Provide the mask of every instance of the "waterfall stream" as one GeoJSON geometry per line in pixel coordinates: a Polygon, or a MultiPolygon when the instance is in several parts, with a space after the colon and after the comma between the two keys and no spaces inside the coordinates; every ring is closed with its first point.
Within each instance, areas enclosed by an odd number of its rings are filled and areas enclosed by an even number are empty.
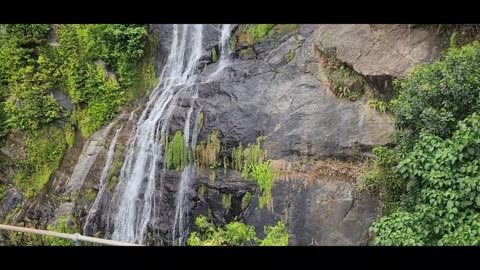
{"type": "MultiPolygon", "coordinates": [[[[110,222],[114,224],[111,238],[115,240],[141,244],[146,242],[148,226],[154,223],[157,211],[162,211],[161,206],[155,199],[155,186],[163,184],[163,174],[166,170],[165,161],[165,142],[169,137],[171,119],[179,107],[177,102],[180,97],[190,96],[191,102],[186,117],[183,130],[185,141],[185,153],[195,151],[199,130],[200,114],[201,108],[197,108],[192,133],[191,120],[196,100],[198,96],[198,90],[196,86],[199,82],[197,73],[200,59],[205,50],[202,45],[204,25],[173,25],[173,36],[169,56],[159,78],[159,83],[150,94],[149,99],[138,120],[135,129],[130,138],[125,154],[125,159],[120,171],[119,182],[114,192],[110,206],[111,212],[110,222]]],[[[188,231],[189,192],[195,177],[196,167],[195,162],[190,161],[183,170],[179,180],[175,203],[175,215],[172,227],[172,241],[184,246],[188,231]]],[[[105,188],[105,179],[111,164],[114,146],[110,145],[106,166],[101,178],[101,189],[87,218],[86,229],[97,209],[105,188]]],[[[231,29],[230,25],[223,25],[219,45],[221,49],[221,56],[215,73],[224,68],[227,55],[229,51],[228,41],[231,29]]]]}
{"type": "Polygon", "coordinates": [[[123,124],[119,129],[117,129],[113,138],[109,146],[106,160],[100,179],[100,187],[98,193],[94,202],[90,209],[85,222],[84,229],[84,233],[89,232],[89,228],[92,224],[92,220],[99,214],[98,212],[100,208],[103,198],[105,192],[107,187],[107,176],[113,162],[113,158],[115,153],[115,147],[118,137],[120,133],[123,128],[123,124]]]}

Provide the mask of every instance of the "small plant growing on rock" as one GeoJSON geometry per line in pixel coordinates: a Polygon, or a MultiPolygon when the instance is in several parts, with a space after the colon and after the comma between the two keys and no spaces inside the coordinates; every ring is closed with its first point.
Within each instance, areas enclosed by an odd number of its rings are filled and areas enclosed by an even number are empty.
{"type": "Polygon", "coordinates": [[[285,225],[282,221],[278,221],[275,226],[265,226],[264,231],[266,235],[263,240],[259,239],[256,235],[254,227],[240,222],[235,221],[228,224],[224,227],[217,227],[212,223],[209,222],[205,216],[198,216],[195,221],[198,231],[191,233],[187,241],[187,245],[192,246],[288,246],[288,240],[290,236],[287,231],[285,225]]]}
{"type": "Polygon", "coordinates": [[[386,112],[388,109],[388,103],[384,101],[376,99],[370,99],[368,103],[369,107],[370,107],[381,112],[386,112]]]}
{"type": "Polygon", "coordinates": [[[186,152],[183,131],[177,131],[172,138],[168,143],[166,147],[166,168],[169,169],[174,168],[178,171],[182,170],[186,164],[186,152]]]}

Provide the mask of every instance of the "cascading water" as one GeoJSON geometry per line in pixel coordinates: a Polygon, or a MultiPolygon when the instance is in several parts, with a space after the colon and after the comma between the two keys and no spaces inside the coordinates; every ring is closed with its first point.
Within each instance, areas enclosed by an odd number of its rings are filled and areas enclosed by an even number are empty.
{"type": "MultiPolygon", "coordinates": [[[[197,81],[197,68],[204,49],[202,45],[203,35],[203,25],[174,25],[172,43],[167,62],[159,78],[159,83],[152,92],[146,105],[137,123],[135,131],[129,140],[124,160],[119,177],[119,183],[116,188],[111,206],[113,227],[112,239],[134,243],[145,244],[147,226],[153,223],[158,204],[155,200],[154,193],[157,180],[163,185],[163,175],[166,171],[164,142],[168,139],[171,119],[178,107],[177,101],[181,95],[186,96],[185,92],[190,92],[191,102],[184,125],[185,151],[195,153],[199,128],[201,107],[197,112],[192,132],[190,135],[190,122],[194,109],[195,102],[198,96],[197,81]]],[[[178,239],[178,245],[184,245],[188,232],[188,224],[190,204],[189,195],[196,171],[196,164],[190,160],[182,173],[176,198],[175,215],[172,227],[172,242],[178,239]]],[[[220,62],[216,72],[224,68],[229,52],[228,41],[231,29],[230,25],[223,25],[220,42],[221,54],[220,62]]]]}
{"type": "Polygon", "coordinates": [[[98,213],[100,205],[107,187],[107,183],[106,181],[108,173],[111,167],[113,161],[113,157],[115,153],[115,147],[119,134],[123,128],[123,124],[116,132],[109,146],[107,156],[106,162],[101,175],[100,180],[100,187],[98,193],[94,202],[90,209],[85,222],[84,229],[84,234],[92,234],[93,232],[88,233],[88,230],[92,223],[92,219],[94,219],[98,213]]]}
{"type": "Polygon", "coordinates": [[[228,43],[230,38],[231,30],[231,24],[224,24],[222,27],[221,37],[220,44],[221,55],[221,59],[226,59],[228,56],[230,52],[230,44],[228,43]]]}
{"type": "MultiPolygon", "coordinates": [[[[175,215],[175,219],[173,224],[172,237],[172,241],[174,241],[176,236],[177,228],[178,226],[178,244],[183,246],[188,235],[188,230],[186,222],[187,222],[189,217],[188,210],[190,209],[188,197],[189,193],[193,180],[196,171],[196,167],[195,163],[193,163],[186,166],[186,167],[182,173],[178,191],[177,195],[175,215]]],[[[200,112],[196,118],[194,129],[192,134],[191,147],[193,153],[195,153],[195,147],[196,147],[199,130],[200,122],[200,112]]],[[[196,99],[196,95],[194,95],[185,126],[184,130],[185,138],[188,138],[189,130],[189,122],[190,116],[193,111],[194,99],[196,99]]],[[[186,150],[188,146],[188,139],[186,139],[186,150]]]]}
{"type": "Polygon", "coordinates": [[[164,159],[163,140],[168,137],[168,128],[170,120],[177,106],[175,102],[183,91],[191,90],[195,94],[193,87],[197,77],[195,73],[202,51],[202,35],[203,25],[174,25],[172,45],[166,65],[159,79],[159,85],[153,90],[148,102],[138,121],[135,133],[128,147],[125,159],[120,174],[119,181],[114,198],[116,210],[114,217],[114,230],[112,236],[113,240],[118,240],[143,244],[145,240],[147,226],[151,220],[154,204],[155,179],[159,178],[159,165],[164,159]]]}
{"type": "Polygon", "coordinates": [[[209,77],[210,78],[215,78],[223,69],[229,65],[229,61],[228,57],[230,54],[230,46],[229,42],[232,28],[230,24],[224,24],[222,27],[220,40],[219,45],[220,53],[220,57],[216,71],[212,73],[209,77]]]}

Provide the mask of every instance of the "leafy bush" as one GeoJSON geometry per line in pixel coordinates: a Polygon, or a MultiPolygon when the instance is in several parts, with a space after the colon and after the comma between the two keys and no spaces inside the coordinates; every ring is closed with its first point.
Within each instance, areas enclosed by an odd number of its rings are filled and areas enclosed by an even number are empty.
{"type": "Polygon", "coordinates": [[[375,157],[371,163],[364,167],[364,171],[360,178],[359,187],[360,191],[367,191],[372,192],[378,196],[380,200],[380,207],[381,213],[386,214],[396,207],[395,204],[401,200],[401,196],[405,191],[406,187],[403,181],[396,173],[395,168],[398,163],[397,151],[384,147],[377,147],[372,150],[375,157]]]}
{"type": "MultiPolygon", "coordinates": [[[[149,47],[148,60],[143,59],[147,29],[144,25],[95,24],[83,25],[55,25],[52,30],[47,24],[11,24],[0,26],[0,139],[13,130],[19,130],[27,134],[27,156],[25,160],[18,160],[19,170],[16,181],[28,196],[32,196],[44,186],[60,161],[66,144],[70,147],[74,145],[75,134],[71,121],[80,129],[84,137],[88,137],[106,123],[110,122],[123,104],[136,98],[142,91],[133,88],[144,87],[153,87],[155,74],[154,51],[149,47]],[[75,108],[71,115],[56,102],[50,91],[54,89],[66,90],[71,98],[75,108]],[[50,46],[47,42],[51,31],[58,36],[59,46],[50,46]]],[[[149,46],[155,45],[150,41],[149,46]]]]}
{"type": "Polygon", "coordinates": [[[109,25],[94,24],[90,25],[62,25],[57,29],[61,45],[59,49],[60,56],[66,60],[61,67],[66,87],[73,101],[77,106],[75,119],[85,137],[88,137],[101,126],[111,120],[117,112],[120,106],[126,102],[126,91],[135,91],[131,89],[138,84],[140,75],[136,71],[140,70],[140,60],[143,55],[143,50],[145,43],[146,27],[137,25],[109,25]],[[109,69],[114,70],[115,74],[108,74],[109,69]]]}
{"type": "Polygon", "coordinates": [[[250,39],[250,40],[254,41],[263,39],[267,34],[275,25],[273,24],[249,24],[245,30],[248,35],[249,35],[250,39]]]}
{"type": "Polygon", "coordinates": [[[475,113],[464,121],[459,122],[457,130],[453,134],[452,138],[443,139],[438,136],[426,133],[421,134],[413,150],[404,157],[394,169],[401,177],[404,182],[412,182],[410,194],[413,202],[405,214],[394,213],[379,220],[373,227],[378,235],[376,243],[381,245],[424,244],[431,245],[461,243],[474,243],[470,236],[478,232],[467,230],[477,228],[479,220],[478,211],[480,204],[480,116],[475,113]],[[415,237],[407,243],[407,231],[409,235],[415,232],[415,237]],[[404,226],[405,230],[403,234],[399,226],[404,226]],[[456,241],[452,235],[459,237],[456,241]],[[465,238],[459,240],[460,236],[465,238]]]}
{"type": "Polygon", "coordinates": [[[215,225],[208,222],[206,217],[202,216],[197,216],[195,223],[199,231],[200,232],[192,232],[187,241],[187,245],[192,246],[257,246],[287,246],[290,235],[286,232],[285,224],[281,221],[278,222],[276,226],[265,226],[264,230],[266,235],[263,241],[257,238],[254,227],[236,221],[228,224],[223,228],[215,227],[215,225]]]}
{"type": "Polygon", "coordinates": [[[367,189],[379,191],[382,204],[389,211],[383,211],[385,215],[373,224],[372,229],[375,233],[374,244],[381,245],[478,245],[480,220],[479,216],[480,202],[480,119],[478,112],[480,101],[480,81],[478,77],[480,70],[480,44],[475,43],[461,48],[450,48],[441,61],[418,67],[403,80],[399,84],[401,92],[397,98],[392,101],[392,111],[394,115],[396,128],[395,141],[397,145],[396,149],[378,148],[374,150],[376,159],[363,175],[363,183],[367,189]]]}
{"type": "Polygon", "coordinates": [[[480,108],[480,81],[478,75],[480,71],[480,44],[476,42],[462,48],[450,48],[442,60],[431,64],[423,65],[413,70],[400,84],[400,94],[392,103],[392,109],[395,116],[395,125],[398,130],[407,130],[414,141],[423,130],[444,138],[451,135],[458,121],[462,120],[480,108]]]}
{"type": "MultiPolygon", "coordinates": [[[[67,216],[61,218],[57,221],[55,226],[48,226],[47,230],[52,231],[56,231],[56,232],[72,234],[77,233],[78,231],[77,225],[73,216],[67,216]]],[[[53,246],[71,246],[75,245],[75,242],[71,240],[54,237],[47,236],[45,237],[44,237],[46,245],[53,246]]]]}
{"type": "Polygon", "coordinates": [[[33,196],[45,186],[51,175],[58,167],[63,156],[64,149],[66,148],[66,143],[64,134],[62,130],[54,127],[50,127],[42,130],[36,131],[30,136],[28,138],[26,142],[27,154],[27,158],[18,161],[19,165],[19,170],[16,176],[16,184],[26,193],[27,197],[33,196]]]}
{"type": "Polygon", "coordinates": [[[45,47],[49,25],[7,25],[5,33],[0,36],[0,88],[3,93],[1,94],[3,101],[2,112],[4,120],[3,126],[7,126],[11,129],[19,129],[23,131],[30,132],[50,123],[59,118],[61,109],[48,91],[58,82],[59,74],[51,55],[45,47]]]}

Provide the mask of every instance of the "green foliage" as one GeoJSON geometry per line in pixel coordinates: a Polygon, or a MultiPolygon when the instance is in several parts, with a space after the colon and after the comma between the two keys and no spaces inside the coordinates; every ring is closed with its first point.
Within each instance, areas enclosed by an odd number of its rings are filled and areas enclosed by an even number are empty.
{"type": "Polygon", "coordinates": [[[231,51],[235,51],[237,43],[238,39],[237,41],[237,36],[234,36],[230,38],[230,44],[229,44],[231,51]]]}
{"type": "Polygon", "coordinates": [[[229,164],[229,163],[226,156],[224,156],[223,159],[224,175],[227,175],[227,168],[229,164]]]}
{"type": "Polygon", "coordinates": [[[256,181],[260,188],[261,194],[259,201],[260,208],[262,208],[266,205],[271,208],[272,204],[271,189],[273,185],[274,178],[274,174],[270,167],[270,160],[264,161],[267,153],[261,148],[261,142],[267,138],[265,137],[258,137],[255,145],[249,145],[245,150],[241,144],[232,151],[232,168],[242,172],[242,177],[246,179],[252,179],[256,181]]]}
{"type": "Polygon", "coordinates": [[[5,197],[7,189],[7,185],[5,183],[1,182],[0,183],[0,201],[5,197]]]}
{"type": "Polygon", "coordinates": [[[114,77],[109,77],[100,65],[94,66],[87,63],[87,74],[88,78],[85,82],[85,91],[81,92],[88,98],[89,107],[84,110],[79,111],[80,117],[78,124],[84,137],[88,137],[105,123],[109,122],[116,114],[117,110],[124,101],[124,92],[120,90],[120,86],[114,77]]]}
{"type": "Polygon", "coordinates": [[[16,208],[8,214],[6,215],[4,223],[7,224],[9,224],[16,215],[20,212],[22,208],[22,204],[20,203],[21,204],[17,204],[16,208]]]}
{"type": "Polygon", "coordinates": [[[262,40],[275,25],[276,24],[248,24],[244,31],[247,33],[248,37],[249,43],[252,43],[259,40],[262,40]]]}
{"type": "Polygon", "coordinates": [[[108,172],[107,177],[107,191],[112,192],[118,181],[118,176],[123,164],[122,159],[121,161],[123,151],[124,151],[125,146],[123,145],[117,145],[115,151],[112,164],[108,172]]]}
{"type": "Polygon", "coordinates": [[[255,54],[255,52],[252,47],[248,47],[240,50],[240,55],[245,56],[251,55],[255,54]]]}
{"type": "MultiPolygon", "coordinates": [[[[49,226],[48,225],[47,230],[52,231],[63,233],[73,234],[78,232],[78,228],[74,217],[72,216],[66,216],[68,217],[63,217],[57,220],[55,226],[49,226]]],[[[71,246],[75,245],[74,241],[71,240],[54,237],[47,236],[45,239],[46,245],[53,246],[71,246]]]]}
{"type": "Polygon", "coordinates": [[[242,210],[245,210],[248,206],[250,203],[252,198],[252,194],[250,192],[246,192],[242,198],[242,204],[241,206],[242,210]]]}
{"type": "Polygon", "coordinates": [[[397,152],[395,150],[384,147],[377,147],[372,150],[375,157],[371,163],[366,166],[362,175],[361,176],[359,184],[359,190],[372,192],[378,196],[380,200],[380,209],[383,214],[388,213],[395,204],[397,202],[401,199],[400,195],[404,192],[406,188],[404,183],[397,173],[395,172],[395,168],[398,164],[397,152]]]}
{"type": "Polygon", "coordinates": [[[205,117],[203,112],[200,112],[199,119],[199,131],[202,130],[202,129],[204,125],[205,117]]]}
{"type": "Polygon", "coordinates": [[[407,239],[405,233],[401,233],[396,226],[400,223],[420,238],[415,240],[415,244],[426,244],[430,245],[462,243],[471,243],[470,234],[476,235],[476,232],[467,232],[468,228],[478,228],[478,210],[480,206],[480,116],[474,113],[464,121],[459,122],[457,130],[453,134],[451,138],[443,139],[438,136],[426,133],[421,134],[412,151],[407,154],[398,164],[395,169],[404,182],[412,182],[410,190],[413,202],[409,208],[407,214],[394,216],[395,213],[379,220],[374,227],[378,235],[377,244],[384,245],[395,244],[402,245],[400,238],[407,239]],[[398,237],[391,234],[399,233],[398,237]],[[456,235],[455,241],[452,235],[456,235]],[[411,224],[407,222],[411,220],[411,224]]]}
{"type": "Polygon", "coordinates": [[[84,199],[88,200],[86,201],[91,201],[95,200],[97,193],[94,189],[90,188],[88,188],[84,191],[83,195],[84,199]]]}
{"type": "Polygon", "coordinates": [[[457,47],[458,43],[457,37],[458,39],[457,33],[455,30],[451,35],[449,41],[450,48],[451,47],[457,47]]]}
{"type": "Polygon", "coordinates": [[[354,72],[351,68],[345,65],[336,63],[329,63],[326,67],[326,75],[332,89],[335,95],[341,98],[346,98],[352,101],[357,101],[361,94],[360,90],[355,89],[351,86],[358,82],[363,86],[365,83],[364,79],[359,75],[354,72]]]}
{"type": "Polygon", "coordinates": [[[467,221],[463,223],[465,224],[459,226],[452,231],[444,235],[439,241],[439,245],[444,246],[476,246],[480,245],[480,217],[478,214],[474,214],[469,216],[467,221]]]}
{"type": "Polygon", "coordinates": [[[169,169],[174,168],[178,171],[183,170],[186,164],[186,158],[187,158],[185,146],[184,136],[182,131],[177,131],[171,139],[166,146],[166,168],[169,169]]]}
{"type": "MultiPolygon", "coordinates": [[[[140,60],[144,52],[146,30],[145,26],[111,24],[113,25],[92,24],[88,25],[61,25],[57,28],[60,42],[59,55],[65,60],[60,67],[63,75],[66,87],[73,101],[77,106],[74,119],[85,137],[89,136],[100,127],[111,120],[117,112],[120,106],[126,102],[127,92],[132,92],[135,86],[140,86],[139,77],[151,76],[153,64],[149,63],[140,65],[140,60]],[[139,71],[148,71],[148,75],[142,76],[139,71]],[[116,74],[106,72],[112,69],[116,74]]],[[[149,82],[142,85],[152,84],[149,82]]]]}
{"type": "Polygon", "coordinates": [[[42,188],[58,165],[63,153],[65,144],[72,148],[75,141],[74,123],[81,131],[86,138],[106,123],[110,122],[123,104],[136,98],[142,93],[142,89],[152,88],[155,84],[155,47],[158,42],[156,38],[146,39],[146,25],[93,24],[85,25],[54,25],[53,30],[47,25],[14,25],[1,25],[0,34],[0,139],[13,130],[19,130],[26,134],[28,141],[26,146],[27,154],[25,160],[17,160],[19,170],[16,181],[28,196],[32,196],[42,188]],[[69,94],[75,106],[75,111],[71,115],[59,105],[51,93],[53,89],[63,90],[69,94]],[[51,46],[46,42],[49,34],[58,36],[59,46],[51,46]],[[64,130],[56,127],[65,126],[64,130]]]}
{"type": "Polygon", "coordinates": [[[261,149],[261,144],[267,137],[257,137],[256,144],[250,145],[244,149],[242,145],[237,146],[232,152],[232,168],[242,172],[242,176],[247,177],[250,171],[250,168],[257,165],[262,163],[266,156],[266,152],[261,149]]]}
{"type": "Polygon", "coordinates": [[[295,30],[298,26],[298,24],[276,24],[274,28],[275,34],[280,34],[284,32],[289,32],[295,30]]]}
{"type": "Polygon", "coordinates": [[[274,173],[269,167],[270,163],[270,159],[261,164],[251,167],[250,170],[251,170],[249,175],[257,182],[259,186],[261,191],[261,195],[259,198],[259,205],[261,209],[266,205],[272,209],[273,204],[271,190],[273,186],[274,173]]]}
{"type": "Polygon", "coordinates": [[[219,156],[221,148],[221,143],[219,137],[218,139],[219,134],[219,130],[214,130],[210,132],[207,142],[201,142],[197,145],[196,149],[197,161],[199,168],[208,168],[214,171],[221,164],[219,156]]]}
{"type": "Polygon", "coordinates": [[[213,49],[212,47],[211,53],[211,57],[213,62],[216,62],[218,59],[217,51],[215,47],[213,49]]]}
{"type": "Polygon", "coordinates": [[[34,48],[39,45],[46,43],[46,38],[49,31],[49,24],[9,24],[4,26],[6,31],[5,31],[7,36],[12,39],[15,39],[19,46],[23,48],[34,48]]]}
{"type": "Polygon", "coordinates": [[[116,185],[118,181],[118,177],[117,176],[123,164],[122,162],[118,160],[117,154],[117,152],[116,151],[115,157],[117,160],[114,161],[107,175],[107,189],[111,192],[116,185]]]}
{"type": "Polygon", "coordinates": [[[257,238],[254,227],[236,221],[228,224],[223,228],[215,227],[215,225],[207,221],[206,217],[202,216],[197,216],[195,223],[199,231],[200,232],[192,232],[187,241],[187,245],[192,246],[254,246],[258,245],[263,246],[284,246],[288,245],[288,241],[289,235],[286,230],[284,223],[279,221],[276,226],[271,227],[265,226],[266,237],[263,241],[257,238]]]}
{"type": "Polygon", "coordinates": [[[207,188],[206,185],[202,184],[200,184],[198,191],[199,197],[203,199],[205,199],[205,195],[206,197],[208,190],[207,192],[207,188]]]}
{"type": "Polygon", "coordinates": [[[40,128],[44,125],[48,124],[59,118],[61,109],[50,94],[49,90],[57,84],[60,75],[54,61],[53,56],[46,46],[46,42],[48,30],[48,25],[6,25],[4,34],[0,36],[0,92],[0,100],[3,104],[0,114],[0,118],[3,118],[3,134],[7,125],[9,129],[19,129],[23,131],[30,132],[40,128]]]}
{"type": "Polygon", "coordinates": [[[460,48],[450,48],[444,56],[443,60],[417,67],[399,84],[401,93],[392,103],[392,110],[395,116],[395,122],[396,128],[403,132],[402,136],[408,136],[410,142],[416,140],[422,131],[429,132],[444,138],[450,136],[458,122],[474,112],[480,110],[480,80],[478,75],[480,71],[480,44],[476,43],[460,48]]]}
{"type": "MultiPolygon", "coordinates": [[[[237,43],[244,44],[252,45],[258,42],[264,41],[266,37],[273,38],[278,36],[283,33],[292,31],[296,29],[298,25],[296,24],[248,24],[239,26],[239,31],[230,40],[230,49],[235,50],[237,43]]],[[[243,50],[239,52],[244,55],[253,53],[252,48],[248,48],[248,50],[243,50]]]]}
{"type": "Polygon", "coordinates": [[[368,105],[372,108],[381,112],[386,112],[388,109],[388,102],[381,100],[373,98],[375,99],[369,99],[368,105]]]}
{"type": "Polygon", "coordinates": [[[421,246],[425,244],[424,239],[428,232],[423,227],[420,222],[421,218],[417,213],[411,213],[403,211],[397,211],[383,218],[372,226],[372,230],[377,233],[374,239],[374,245],[399,246],[421,246]]]}
{"type": "Polygon", "coordinates": [[[65,127],[65,140],[69,148],[72,148],[74,146],[75,140],[75,132],[74,127],[70,126],[66,126],[68,127],[65,127]]]}
{"type": "Polygon", "coordinates": [[[63,153],[66,146],[65,136],[62,130],[54,127],[50,127],[36,131],[28,137],[26,142],[27,158],[18,161],[19,166],[19,170],[16,176],[16,183],[25,193],[28,198],[38,193],[45,185],[48,182],[51,175],[58,167],[63,156],[63,153]]]}
{"type": "Polygon", "coordinates": [[[286,53],[285,58],[286,62],[290,62],[294,57],[295,56],[295,52],[294,51],[290,51],[286,53]]]}
{"type": "Polygon", "coordinates": [[[278,221],[276,226],[266,226],[264,227],[264,231],[266,235],[262,242],[261,240],[260,246],[288,246],[288,240],[290,236],[287,232],[285,225],[282,221],[278,221]]]}
{"type": "Polygon", "coordinates": [[[231,208],[232,200],[232,194],[222,194],[222,205],[223,205],[225,209],[229,209],[231,208]]]}
{"type": "Polygon", "coordinates": [[[4,93],[2,91],[0,87],[0,143],[4,137],[8,134],[9,130],[8,124],[7,121],[8,117],[7,114],[4,109],[5,107],[5,103],[4,105],[5,100],[3,96],[4,93]]]}
{"type": "Polygon", "coordinates": [[[127,102],[131,102],[138,98],[142,93],[149,94],[151,90],[155,87],[157,83],[156,64],[156,49],[158,48],[159,38],[155,35],[147,36],[144,55],[140,63],[138,71],[133,82],[132,90],[127,91],[126,96],[127,102]]]}
{"type": "Polygon", "coordinates": [[[480,44],[475,43],[461,48],[450,48],[441,61],[418,67],[399,83],[401,93],[392,103],[392,111],[394,115],[397,132],[395,139],[397,145],[396,149],[378,148],[375,153],[376,157],[368,172],[362,176],[367,189],[379,191],[382,204],[388,206],[384,216],[373,224],[372,229],[375,233],[374,244],[379,245],[478,245],[480,220],[478,210],[480,206],[480,117],[478,113],[480,102],[480,82],[478,75],[480,68],[480,44]]]}
{"type": "Polygon", "coordinates": [[[7,234],[9,239],[9,245],[14,246],[43,246],[44,244],[43,237],[39,235],[25,233],[19,232],[10,232],[8,233],[7,234]]]}

